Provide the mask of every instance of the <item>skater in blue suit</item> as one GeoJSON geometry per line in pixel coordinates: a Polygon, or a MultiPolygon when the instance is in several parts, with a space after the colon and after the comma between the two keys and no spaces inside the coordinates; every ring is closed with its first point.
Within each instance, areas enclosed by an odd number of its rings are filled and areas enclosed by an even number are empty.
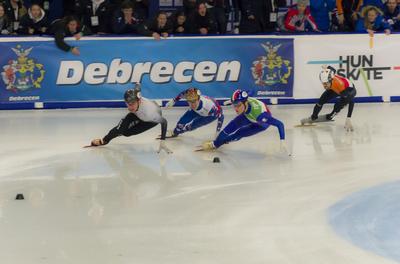
{"type": "Polygon", "coordinates": [[[222,109],[216,100],[207,96],[201,95],[200,89],[194,88],[190,88],[180,93],[177,97],[176,97],[168,102],[166,106],[171,107],[178,101],[182,98],[186,99],[190,107],[190,109],[181,117],[173,131],[169,131],[167,137],[176,137],[181,134],[190,131],[192,131],[198,128],[206,125],[216,120],[217,120],[217,124],[216,133],[220,131],[223,123],[224,117],[222,109]]]}

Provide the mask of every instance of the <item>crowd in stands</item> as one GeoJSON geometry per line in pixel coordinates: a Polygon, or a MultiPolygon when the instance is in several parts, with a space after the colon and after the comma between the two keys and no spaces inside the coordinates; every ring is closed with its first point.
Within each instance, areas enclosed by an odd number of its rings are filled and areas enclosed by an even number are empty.
{"type": "Polygon", "coordinates": [[[173,13],[160,11],[153,17],[149,17],[149,0],[63,0],[63,10],[52,10],[52,0],[0,0],[0,35],[32,35],[55,34],[57,45],[64,50],[68,51],[72,50],[62,39],[67,36],[75,36],[78,40],[82,35],[95,34],[134,34],[153,37],[157,39],[170,36],[183,34],[198,35],[235,33],[246,34],[266,34],[279,31],[288,33],[311,32],[362,32],[372,34],[376,32],[383,32],[387,34],[400,30],[400,16],[399,12],[400,0],[334,0],[297,0],[293,6],[287,6],[287,0],[183,0],[183,7],[173,13]],[[229,16],[235,21],[237,26],[227,32],[227,23],[229,16]]]}

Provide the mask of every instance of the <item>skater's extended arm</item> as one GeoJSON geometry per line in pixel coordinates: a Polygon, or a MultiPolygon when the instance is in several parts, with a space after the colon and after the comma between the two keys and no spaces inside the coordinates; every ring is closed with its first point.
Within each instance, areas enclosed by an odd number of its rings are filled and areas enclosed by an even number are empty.
{"type": "Polygon", "coordinates": [[[165,118],[161,117],[160,121],[161,127],[161,133],[159,149],[158,149],[157,153],[160,153],[163,149],[167,154],[171,154],[173,152],[165,145],[165,141],[167,129],[167,120],[165,118]]]}
{"type": "Polygon", "coordinates": [[[178,94],[173,100],[175,101],[173,102],[178,102],[181,98],[185,96],[185,95],[190,88],[188,89],[187,89],[178,94]]]}
{"type": "Polygon", "coordinates": [[[218,118],[217,122],[217,126],[216,130],[218,133],[221,129],[223,124],[224,119],[224,115],[221,113],[218,118]]]}
{"type": "Polygon", "coordinates": [[[351,101],[348,106],[348,112],[347,117],[350,118],[351,118],[354,107],[354,103],[355,102],[351,101]]]}
{"type": "Polygon", "coordinates": [[[121,125],[123,121],[122,119],[119,124],[115,127],[111,129],[108,133],[103,139],[103,143],[104,145],[108,144],[111,140],[117,137],[122,135],[122,133],[120,129],[121,125]]]}
{"type": "Polygon", "coordinates": [[[179,101],[182,97],[184,97],[187,92],[190,89],[186,89],[188,90],[185,90],[177,95],[175,98],[173,98],[167,102],[166,107],[168,108],[173,107],[175,103],[179,101]]]}
{"type": "Polygon", "coordinates": [[[163,117],[162,116],[160,124],[161,126],[161,135],[160,139],[163,140],[165,140],[166,136],[167,128],[167,124],[168,126],[167,120],[163,117]]]}
{"type": "Polygon", "coordinates": [[[279,131],[279,135],[281,140],[284,140],[285,138],[285,134],[284,125],[281,121],[270,116],[265,112],[264,111],[257,119],[257,123],[262,126],[266,128],[270,125],[277,127],[279,131]]]}

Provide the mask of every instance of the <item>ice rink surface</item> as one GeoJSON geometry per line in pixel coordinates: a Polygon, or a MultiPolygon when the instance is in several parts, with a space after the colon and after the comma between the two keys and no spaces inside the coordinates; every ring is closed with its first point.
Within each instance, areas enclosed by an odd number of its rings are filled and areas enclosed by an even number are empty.
{"type": "MultiPolygon", "coordinates": [[[[127,112],[123,109],[0,111],[0,182],[0,261],[5,264],[67,263],[98,264],[136,263],[141,264],[239,264],[260,263],[343,264],[398,263],[400,243],[400,187],[400,125],[398,118],[400,104],[356,104],[353,116],[354,133],[347,133],[343,128],[346,110],[339,114],[334,122],[307,128],[294,128],[300,119],[310,115],[313,105],[283,105],[270,107],[274,116],[285,123],[288,143],[294,157],[288,157],[279,152],[279,136],[276,128],[271,127],[265,132],[225,146],[215,152],[193,152],[194,147],[214,136],[215,123],[167,142],[168,146],[175,152],[171,155],[157,154],[158,142],[154,139],[160,132],[159,126],[143,134],[128,138],[120,137],[105,147],[82,149],[91,139],[104,136],[127,112]],[[17,193],[23,193],[26,200],[14,200],[17,193]],[[212,163],[213,157],[220,157],[221,163],[212,163]]],[[[171,129],[186,109],[163,110],[171,129]]],[[[226,108],[225,124],[235,116],[231,108],[226,108]]],[[[333,105],[326,105],[322,112],[330,111],[333,105]]]]}

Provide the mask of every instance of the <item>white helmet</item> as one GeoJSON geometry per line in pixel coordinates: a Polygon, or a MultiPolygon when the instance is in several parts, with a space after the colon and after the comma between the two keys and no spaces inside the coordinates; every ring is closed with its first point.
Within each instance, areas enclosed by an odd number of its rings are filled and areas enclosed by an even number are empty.
{"type": "Polygon", "coordinates": [[[327,68],[322,68],[324,69],[320,72],[319,77],[320,81],[323,83],[331,82],[334,75],[334,71],[332,71],[329,67],[327,68]]]}

